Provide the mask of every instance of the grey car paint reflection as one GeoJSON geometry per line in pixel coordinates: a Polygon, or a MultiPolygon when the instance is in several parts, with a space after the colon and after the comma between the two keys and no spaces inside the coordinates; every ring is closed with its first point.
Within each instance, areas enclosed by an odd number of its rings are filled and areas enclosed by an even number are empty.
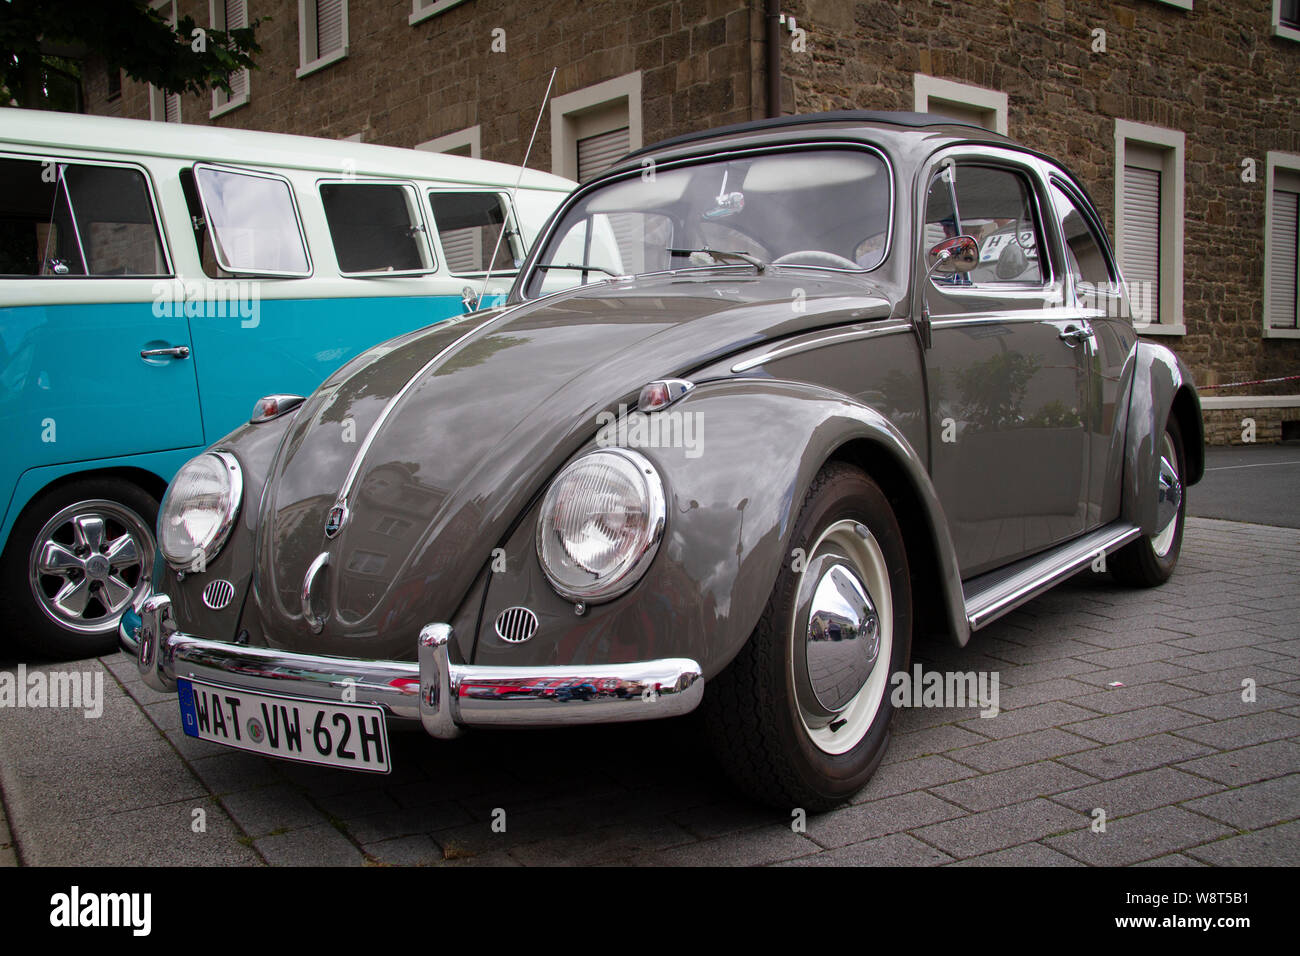
{"type": "MultiPolygon", "coordinates": [[[[856,462],[876,478],[896,505],[907,541],[920,628],[964,644],[970,635],[966,594],[982,576],[1122,519],[1154,531],[1159,442],[1170,414],[1178,416],[1187,449],[1186,484],[1198,481],[1204,464],[1199,404],[1186,368],[1168,349],[1138,341],[1118,292],[1116,314],[1078,304],[1062,263],[1062,239],[1042,205],[1050,175],[1087,196],[1063,168],[994,134],[949,125],[913,128],[837,118],[805,127],[742,131],[661,148],[657,163],[700,160],[728,151],[807,143],[866,144],[886,157],[895,180],[888,256],[870,272],[737,264],[599,281],[529,301],[521,297],[536,247],[507,306],[395,339],[353,360],[288,417],[239,430],[216,445],[239,457],[250,487],[237,529],[208,572],[234,582],[237,598],[219,614],[197,600],[205,575],[184,577],[158,563],[155,587],[171,595],[182,630],[306,653],[392,660],[414,660],[416,635],[429,621],[451,622],[460,660],[483,665],[575,665],[689,657],[711,678],[729,663],[754,629],[789,549],[794,520],[812,478],[833,457],[856,462]],[[536,559],[534,537],[540,497],[562,464],[595,444],[598,414],[633,404],[643,384],[662,378],[687,378],[697,386],[672,410],[697,414],[705,429],[703,453],[693,458],[682,448],[641,449],[662,475],[669,508],[664,539],[645,577],[627,594],[579,613],[550,586],[536,559]],[[945,161],[1000,163],[1024,176],[1036,196],[1046,275],[1040,288],[1015,291],[945,286],[926,276],[921,221],[932,173],[945,161]],[[539,616],[537,635],[522,644],[505,643],[491,627],[497,613],[522,605],[539,616]],[[325,550],[331,557],[314,598],[325,627],[315,634],[304,622],[299,592],[309,563],[325,550]],[[347,522],[333,539],[322,531],[351,470],[355,472],[347,522]],[[1088,321],[1092,340],[1072,346],[1060,337],[1088,321]],[[402,389],[381,429],[373,425],[402,389]]],[[[605,178],[640,174],[635,155],[605,178]]]]}

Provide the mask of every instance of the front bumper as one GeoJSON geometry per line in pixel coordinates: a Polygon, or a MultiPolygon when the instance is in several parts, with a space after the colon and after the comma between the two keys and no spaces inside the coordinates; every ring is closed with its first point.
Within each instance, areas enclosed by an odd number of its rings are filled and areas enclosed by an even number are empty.
{"type": "Polygon", "coordinates": [[[658,719],[688,713],[702,700],[704,683],[699,666],[694,660],[673,658],[600,666],[492,667],[452,663],[452,628],[445,624],[427,624],[418,636],[417,661],[379,661],[303,654],[209,640],[181,632],[175,623],[170,600],[164,593],[147,597],[138,610],[138,625],[129,614],[118,629],[122,651],[135,658],[145,683],[160,692],[174,692],[177,678],[191,678],[245,690],[341,703],[379,704],[391,719],[417,721],[435,738],[452,738],[465,726],[549,726],[658,719]]]}

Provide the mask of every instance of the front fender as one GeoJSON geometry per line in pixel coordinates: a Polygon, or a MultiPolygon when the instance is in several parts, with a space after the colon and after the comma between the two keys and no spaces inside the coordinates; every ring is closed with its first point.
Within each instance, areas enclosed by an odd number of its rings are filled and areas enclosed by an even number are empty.
{"type": "MultiPolygon", "coordinates": [[[[157,554],[154,569],[154,590],[168,594],[178,626],[185,631],[216,640],[235,640],[254,567],[256,528],[263,487],[280,444],[296,414],[296,410],[267,422],[243,425],[212,445],[208,451],[228,451],[239,461],[243,479],[243,495],[235,525],[222,549],[202,571],[180,575],[157,554]],[[219,609],[211,609],[201,599],[202,591],[211,582],[219,579],[231,582],[235,594],[228,604],[219,609]]],[[[254,634],[250,643],[262,644],[261,634],[254,634]]]]}
{"type": "Polygon", "coordinates": [[[699,662],[707,679],[722,671],[748,639],[763,612],[782,564],[790,558],[790,538],[808,486],[828,459],[846,457],[892,478],[888,493],[905,477],[909,505],[919,504],[928,547],[937,557],[944,608],[961,644],[968,636],[955,555],[942,511],[921,459],[887,418],[868,407],[816,386],[763,379],[742,379],[703,384],[660,415],[674,413],[698,440],[695,447],[637,447],[655,464],[664,481],[669,513],[659,551],[642,581],[629,592],[607,604],[589,606],[581,616],[549,586],[535,554],[536,501],[508,538],[490,580],[473,657],[473,664],[538,665],[617,663],[680,656],[699,662]],[[532,609],[540,618],[536,636],[522,644],[509,644],[497,635],[492,623],[500,612],[517,605],[532,609]]]}
{"type": "Polygon", "coordinates": [[[1198,482],[1204,473],[1204,435],[1200,403],[1189,369],[1170,349],[1140,340],[1136,348],[1135,368],[1126,433],[1121,514],[1124,519],[1138,525],[1145,535],[1155,532],[1160,443],[1171,414],[1177,418],[1183,440],[1186,465],[1183,481],[1185,486],[1198,482]]]}

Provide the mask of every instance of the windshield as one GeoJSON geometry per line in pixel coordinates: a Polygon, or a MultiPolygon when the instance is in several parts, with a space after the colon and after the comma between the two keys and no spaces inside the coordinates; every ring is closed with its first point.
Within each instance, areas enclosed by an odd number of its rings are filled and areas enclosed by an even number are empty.
{"type": "Polygon", "coordinates": [[[824,147],[739,156],[666,169],[649,168],[594,190],[569,209],[553,229],[527,280],[524,296],[535,297],[616,275],[640,274],[727,262],[744,265],[745,260],[708,253],[741,253],[764,264],[817,266],[845,270],[867,270],[879,265],[885,254],[890,222],[891,189],[886,164],[875,154],[861,149],[824,147]]]}

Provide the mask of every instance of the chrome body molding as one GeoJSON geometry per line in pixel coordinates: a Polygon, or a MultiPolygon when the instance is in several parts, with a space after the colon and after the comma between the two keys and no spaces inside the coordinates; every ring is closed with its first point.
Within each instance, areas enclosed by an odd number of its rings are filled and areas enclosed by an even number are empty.
{"type": "Polygon", "coordinates": [[[324,626],[324,618],[314,614],[311,607],[312,592],[316,579],[320,573],[329,563],[329,552],[321,552],[312,562],[306,573],[301,587],[300,596],[303,618],[314,633],[321,633],[324,626]]]}
{"type": "MultiPolygon", "coordinates": [[[[775,360],[799,353],[854,341],[909,331],[914,327],[909,322],[899,322],[880,327],[846,333],[824,335],[805,341],[777,347],[737,363],[731,367],[731,373],[742,373],[775,360]]],[[[887,318],[890,309],[886,304],[880,308],[883,313],[879,318],[887,318]]]]}
{"type": "Polygon", "coordinates": [[[163,693],[175,692],[177,677],[214,682],[241,690],[342,703],[346,693],[350,702],[379,705],[391,719],[418,721],[431,736],[451,739],[467,726],[536,727],[661,719],[691,712],[703,699],[704,681],[698,663],[675,658],[606,665],[505,667],[464,665],[452,661],[452,628],[446,624],[427,624],[418,636],[416,661],[382,661],[304,654],[204,639],[178,631],[168,595],[156,594],[141,602],[138,625],[123,621],[118,633],[123,651],[134,657],[145,684],[163,693]]]}
{"type": "Polygon", "coordinates": [[[1091,564],[1101,555],[1110,553],[1140,536],[1142,531],[1134,525],[1121,521],[1093,531],[1049,551],[964,582],[968,623],[972,631],[983,627],[1042,593],[1091,564]]]}

